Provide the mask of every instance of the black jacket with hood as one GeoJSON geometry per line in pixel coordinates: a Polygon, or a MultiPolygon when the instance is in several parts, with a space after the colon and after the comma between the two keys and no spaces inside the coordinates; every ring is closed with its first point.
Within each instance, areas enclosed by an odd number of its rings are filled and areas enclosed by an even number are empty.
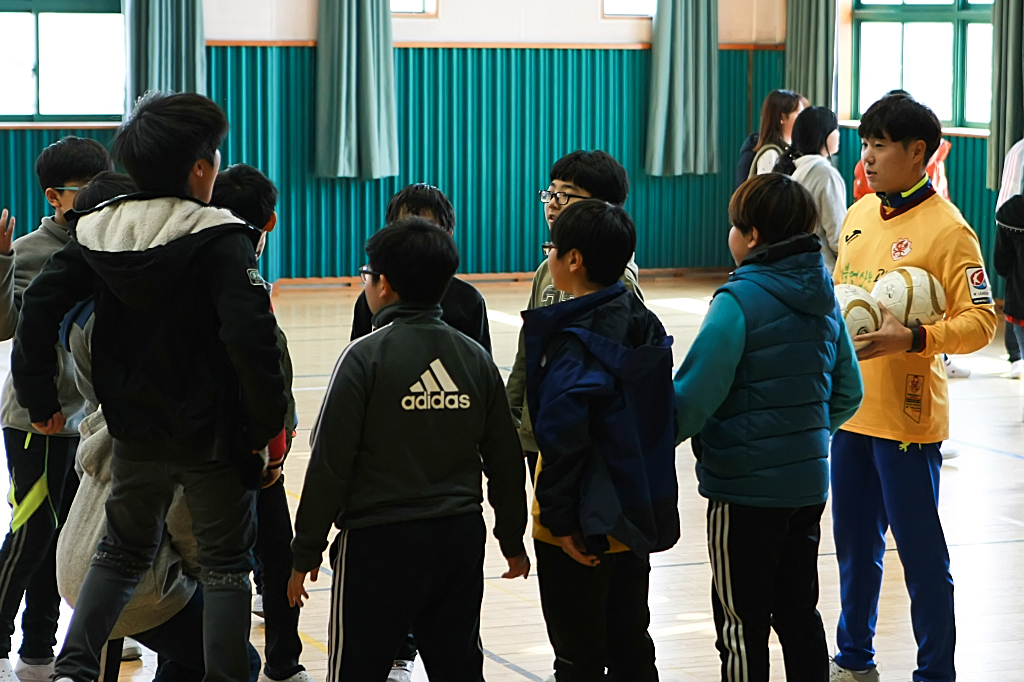
{"type": "Polygon", "coordinates": [[[996,271],[1007,280],[1004,298],[1004,313],[1017,319],[1024,319],[1024,195],[1015,195],[1003,204],[998,210],[996,220],[998,226],[993,260],[996,271]]]}
{"type": "Polygon", "coordinates": [[[19,401],[28,408],[33,422],[44,422],[60,409],[54,377],[56,364],[55,345],[64,316],[82,299],[94,295],[93,371],[96,394],[102,404],[118,457],[189,464],[217,459],[236,465],[248,487],[259,487],[263,458],[257,454],[282,428],[287,404],[275,321],[269,297],[256,265],[255,246],[260,234],[226,210],[214,208],[193,199],[144,194],[114,199],[81,216],[74,227],[75,239],[53,257],[26,292],[12,357],[12,372],[19,401]]]}

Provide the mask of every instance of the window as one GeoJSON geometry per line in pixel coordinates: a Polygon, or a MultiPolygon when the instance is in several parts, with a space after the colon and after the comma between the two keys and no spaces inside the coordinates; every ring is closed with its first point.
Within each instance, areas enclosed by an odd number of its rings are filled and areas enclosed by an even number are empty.
{"type": "Polygon", "coordinates": [[[0,106],[0,118],[8,120],[116,120],[122,116],[125,99],[125,30],[119,0],[0,0],[0,106]]]}
{"type": "Polygon", "coordinates": [[[438,0],[390,0],[390,8],[392,13],[399,14],[415,14],[429,16],[436,16],[437,12],[438,0]]]}
{"type": "Polygon", "coordinates": [[[874,102],[890,90],[902,89],[933,109],[945,125],[983,127],[990,123],[993,31],[991,21],[992,0],[856,0],[854,11],[854,31],[855,71],[853,86],[854,109],[859,116],[874,102]]]}
{"type": "Polygon", "coordinates": [[[605,16],[626,16],[653,17],[656,11],[657,5],[657,0],[603,0],[603,12],[605,16]]]}

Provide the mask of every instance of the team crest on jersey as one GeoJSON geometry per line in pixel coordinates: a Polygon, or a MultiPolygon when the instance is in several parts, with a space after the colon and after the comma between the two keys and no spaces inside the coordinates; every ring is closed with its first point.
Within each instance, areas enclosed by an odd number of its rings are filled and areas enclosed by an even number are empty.
{"type": "Polygon", "coordinates": [[[406,411],[417,410],[467,409],[471,406],[470,396],[459,392],[459,389],[450,376],[439,358],[432,361],[420,377],[410,388],[410,394],[402,398],[401,407],[406,411]]]}
{"type": "Polygon", "coordinates": [[[902,238],[893,243],[891,250],[891,254],[893,261],[898,261],[909,255],[912,249],[912,244],[907,238],[902,238]]]}
{"type": "Polygon", "coordinates": [[[966,268],[966,276],[968,283],[972,303],[977,304],[993,304],[994,302],[990,285],[987,276],[983,267],[966,268]]]}

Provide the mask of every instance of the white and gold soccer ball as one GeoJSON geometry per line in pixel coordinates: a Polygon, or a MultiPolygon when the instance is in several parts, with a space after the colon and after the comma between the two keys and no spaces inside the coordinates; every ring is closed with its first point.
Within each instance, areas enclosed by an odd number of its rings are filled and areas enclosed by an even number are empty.
{"type": "Polygon", "coordinates": [[[908,328],[935,323],[943,318],[946,306],[946,297],[940,282],[929,271],[910,266],[897,268],[887,273],[876,282],[872,294],[878,302],[884,305],[895,318],[908,328]]]}
{"type": "MultiPolygon", "coordinates": [[[[878,330],[881,323],[881,313],[876,301],[869,292],[862,288],[851,284],[837,284],[835,288],[835,294],[846,325],[851,338],[859,335],[871,333],[878,330]]],[[[854,342],[855,351],[868,345],[868,342],[854,342]]]]}

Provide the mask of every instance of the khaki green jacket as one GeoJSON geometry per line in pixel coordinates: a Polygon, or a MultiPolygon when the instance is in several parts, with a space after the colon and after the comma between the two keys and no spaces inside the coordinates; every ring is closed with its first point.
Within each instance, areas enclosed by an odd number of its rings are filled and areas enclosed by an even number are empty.
{"type": "MultiPolygon", "coordinates": [[[[526,402],[526,365],[524,336],[521,330],[514,364],[506,385],[509,403],[516,423],[521,444],[524,451],[537,452],[539,448],[535,440],[526,402]]],[[[574,298],[569,294],[555,289],[547,262],[545,259],[535,272],[528,309],[532,309],[562,302],[574,298]]],[[[638,282],[638,267],[632,258],[628,264],[621,280],[627,288],[633,291],[642,301],[644,297],[638,282]]]]}

